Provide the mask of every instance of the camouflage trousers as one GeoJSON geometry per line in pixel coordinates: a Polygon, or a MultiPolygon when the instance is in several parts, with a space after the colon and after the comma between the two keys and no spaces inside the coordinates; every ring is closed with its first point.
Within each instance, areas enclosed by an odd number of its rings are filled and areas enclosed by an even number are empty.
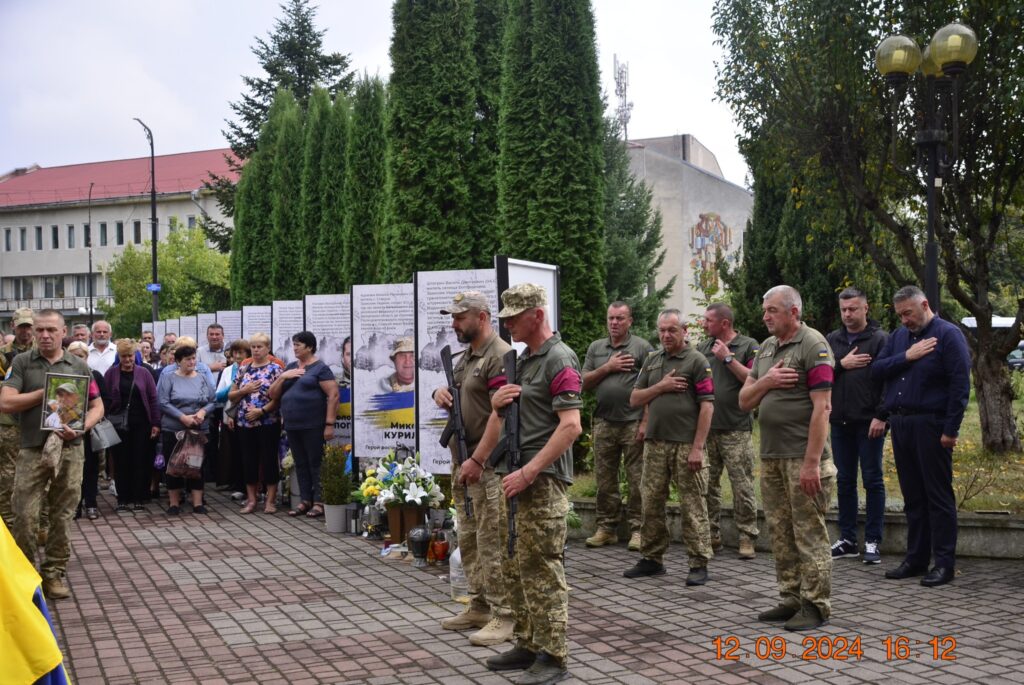
{"type": "Polygon", "coordinates": [[[707,462],[699,472],[690,470],[687,460],[692,447],[691,443],[656,440],[647,440],[644,445],[644,464],[641,488],[643,507],[641,531],[641,553],[643,558],[661,562],[670,541],[666,518],[666,503],[668,498],[670,482],[675,482],[679,494],[682,523],[682,537],[687,549],[690,568],[706,567],[713,555],[711,547],[709,523],[706,502],[708,475],[707,462]]]}
{"type": "Polygon", "coordinates": [[[830,617],[831,574],[832,564],[829,533],[826,526],[825,515],[830,503],[835,484],[836,468],[827,453],[820,464],[821,491],[812,499],[801,490],[799,473],[803,462],[801,458],[761,459],[761,489],[766,520],[769,529],[781,604],[797,608],[803,600],[815,604],[824,618],[830,617]]]}
{"type": "Polygon", "coordinates": [[[20,430],[18,426],[2,425],[0,429],[0,517],[7,526],[9,530],[13,530],[14,518],[12,506],[12,497],[14,488],[15,468],[20,447],[20,430]]]}
{"type": "Polygon", "coordinates": [[[501,544],[503,571],[507,584],[507,594],[514,621],[514,634],[518,645],[536,652],[543,651],[565,663],[567,659],[568,588],[564,575],[563,552],[567,533],[566,516],[568,512],[567,484],[548,474],[540,474],[534,483],[517,497],[518,509],[515,521],[518,536],[514,556],[510,559],[507,553],[508,533],[507,526],[501,526],[501,544]]]}
{"type": "Polygon", "coordinates": [[[39,516],[45,500],[50,512],[44,559],[40,567],[40,574],[45,578],[58,578],[65,574],[70,554],[70,527],[76,506],[80,499],[84,462],[84,446],[80,444],[63,446],[58,474],[41,464],[42,448],[24,448],[19,451],[14,490],[13,505],[15,513],[14,536],[19,546],[31,562],[35,563],[38,544],[39,516]]]}
{"type": "Polygon", "coordinates": [[[754,451],[750,431],[736,431],[712,430],[709,435],[707,445],[709,480],[706,500],[712,538],[720,538],[721,481],[723,470],[727,471],[733,495],[734,521],[741,537],[754,541],[758,538],[757,514],[753,480],[754,451]]]}
{"type": "Polygon", "coordinates": [[[472,504],[473,518],[467,518],[465,507],[465,489],[457,483],[457,466],[453,470],[453,502],[456,512],[459,546],[468,583],[470,606],[474,610],[500,616],[510,615],[502,569],[502,558],[506,549],[501,542],[501,530],[507,526],[507,516],[500,476],[491,468],[485,469],[480,480],[468,488],[472,504]]]}
{"type": "Polygon", "coordinates": [[[620,464],[624,466],[628,487],[628,498],[626,506],[628,524],[631,533],[639,532],[642,514],[642,503],[640,485],[643,469],[643,445],[635,439],[640,421],[624,422],[615,422],[595,417],[593,421],[593,442],[597,495],[596,501],[597,513],[596,523],[598,528],[610,532],[617,532],[622,512],[622,502],[620,490],[620,464]]]}

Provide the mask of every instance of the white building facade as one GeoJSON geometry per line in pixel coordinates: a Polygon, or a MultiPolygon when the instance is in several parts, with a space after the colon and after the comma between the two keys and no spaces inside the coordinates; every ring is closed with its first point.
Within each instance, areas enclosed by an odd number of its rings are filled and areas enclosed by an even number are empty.
{"type": "MultiPolygon", "coordinates": [[[[128,244],[142,249],[151,236],[150,158],[72,165],[61,167],[19,169],[0,178],[0,322],[5,330],[15,308],[51,308],[61,311],[69,321],[89,320],[90,283],[96,319],[103,315],[98,302],[111,299],[105,269],[128,244]]],[[[159,156],[155,157],[158,240],[165,239],[172,227],[193,227],[206,218],[227,223],[213,195],[202,187],[210,172],[231,176],[224,158],[227,149],[159,156]]]]}

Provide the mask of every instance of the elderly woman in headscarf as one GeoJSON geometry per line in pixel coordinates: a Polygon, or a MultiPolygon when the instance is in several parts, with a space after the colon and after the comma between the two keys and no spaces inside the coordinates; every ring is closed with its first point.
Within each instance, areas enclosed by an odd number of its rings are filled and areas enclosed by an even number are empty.
{"type": "Polygon", "coordinates": [[[160,412],[155,383],[149,370],[136,362],[137,343],[130,339],[119,339],[116,344],[119,363],[111,366],[107,371],[104,378],[110,399],[107,411],[108,420],[122,414],[125,418],[120,427],[115,423],[121,443],[111,448],[119,481],[117,492],[117,509],[118,513],[127,512],[131,506],[135,511],[145,511],[144,502],[149,499],[154,441],[160,432],[160,412]]]}

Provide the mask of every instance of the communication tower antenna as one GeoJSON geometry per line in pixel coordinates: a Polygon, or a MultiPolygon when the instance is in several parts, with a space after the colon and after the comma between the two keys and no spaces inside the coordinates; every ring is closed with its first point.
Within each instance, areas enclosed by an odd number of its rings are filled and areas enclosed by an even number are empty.
{"type": "Polygon", "coordinates": [[[628,101],[629,69],[628,62],[619,62],[617,54],[614,55],[614,64],[615,92],[618,99],[618,105],[616,109],[616,115],[620,123],[623,132],[624,140],[628,140],[628,124],[630,120],[633,103],[628,101]]]}

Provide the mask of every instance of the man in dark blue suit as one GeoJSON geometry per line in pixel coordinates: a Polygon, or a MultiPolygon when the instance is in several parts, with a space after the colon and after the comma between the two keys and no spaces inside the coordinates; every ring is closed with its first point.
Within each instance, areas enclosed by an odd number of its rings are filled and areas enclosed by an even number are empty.
{"type": "Polygon", "coordinates": [[[886,381],[884,408],[889,414],[895,463],[904,500],[908,529],[908,547],[905,559],[899,566],[886,572],[886,578],[899,579],[924,575],[920,583],[929,588],[953,581],[957,532],[956,502],[952,486],[952,455],[969,396],[970,354],[963,334],[955,325],[936,316],[921,290],[914,286],[905,286],[894,294],[894,308],[903,325],[891,336],[872,366],[872,376],[886,381]],[[929,561],[934,555],[934,566],[928,571],[929,561]]]}

